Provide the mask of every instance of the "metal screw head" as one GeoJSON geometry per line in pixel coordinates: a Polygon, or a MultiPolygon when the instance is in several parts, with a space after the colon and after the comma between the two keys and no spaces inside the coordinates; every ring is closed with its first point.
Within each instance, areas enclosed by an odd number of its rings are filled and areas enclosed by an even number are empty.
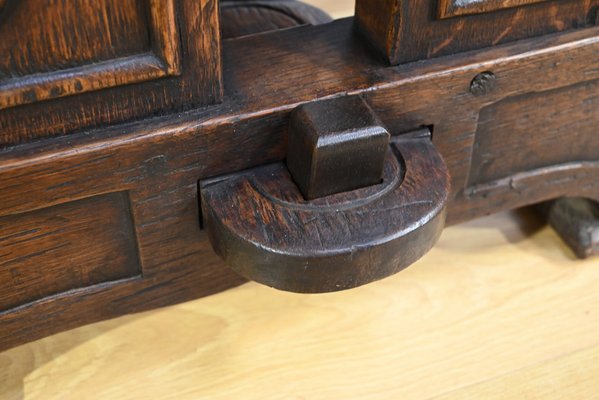
{"type": "Polygon", "coordinates": [[[486,71],[475,76],[470,85],[470,91],[473,95],[478,96],[485,95],[492,91],[495,86],[496,82],[496,76],[492,73],[494,72],[486,71]]]}

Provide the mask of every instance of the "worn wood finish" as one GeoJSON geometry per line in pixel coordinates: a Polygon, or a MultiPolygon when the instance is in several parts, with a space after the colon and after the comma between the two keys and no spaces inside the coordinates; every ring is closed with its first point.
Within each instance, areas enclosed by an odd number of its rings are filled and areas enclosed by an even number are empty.
{"type": "MultiPolygon", "coordinates": [[[[286,154],[286,164],[293,179],[299,190],[306,199],[313,199],[382,183],[386,155],[389,147],[390,134],[380,123],[360,96],[349,96],[340,98],[316,102],[301,106],[292,112],[290,120],[288,144],[286,154]]],[[[425,135],[431,135],[428,130],[425,135]]]]}
{"type": "MultiPolygon", "coordinates": [[[[145,10],[142,2],[131,0],[102,0],[91,2],[84,0],[63,1],[45,0],[25,0],[15,1],[9,0],[2,13],[0,29],[3,39],[0,45],[0,52],[3,56],[0,60],[0,75],[3,80],[25,77],[34,74],[42,74],[80,65],[110,60],[147,51],[150,44],[147,33],[149,28],[143,14],[145,10]]],[[[3,109],[7,105],[1,102],[3,109]]]]}
{"type": "Polygon", "coordinates": [[[6,55],[0,62],[0,146],[4,147],[41,138],[66,134],[86,128],[117,123],[136,118],[211,104],[220,101],[222,94],[217,0],[182,1],[166,0],[125,1],[105,0],[99,1],[77,0],[66,2],[27,0],[7,2],[0,17],[0,54],[6,55]]]}
{"type": "Polygon", "coordinates": [[[476,49],[536,36],[595,25],[599,0],[521,1],[487,0],[478,2],[445,0],[423,2],[418,0],[356,0],[356,19],[361,31],[392,65],[452,54],[458,52],[476,49]],[[452,16],[453,18],[437,18],[440,12],[442,17],[452,16]],[[491,12],[501,8],[502,12],[491,12]],[[462,5],[455,8],[456,2],[462,5]]]}
{"type": "Polygon", "coordinates": [[[108,1],[91,3],[79,0],[72,2],[42,4],[31,1],[24,1],[10,10],[10,22],[0,23],[0,36],[15,40],[3,40],[0,46],[0,54],[7,54],[0,66],[0,109],[118,86],[180,74],[180,46],[173,0],[151,0],[147,11],[142,6],[143,2],[131,1],[118,2],[108,1]],[[146,23],[145,11],[150,14],[150,24],[146,23]]]}
{"type": "Polygon", "coordinates": [[[519,172],[528,171],[537,171],[559,165],[563,166],[574,160],[592,163],[599,160],[599,141],[597,141],[597,127],[599,123],[599,100],[596,96],[599,92],[599,81],[595,80],[568,87],[508,98],[481,109],[474,143],[471,169],[469,175],[469,186],[477,186],[495,182],[512,177],[519,172]],[[551,130],[539,129],[540,124],[550,126],[551,130]],[[563,141],[567,137],[567,146],[563,141]],[[554,150],[560,147],[559,151],[554,150]]]}
{"type": "Polygon", "coordinates": [[[113,193],[24,213],[0,217],[1,246],[0,257],[0,313],[57,294],[101,284],[107,284],[124,279],[142,278],[127,193],[113,193]]]}
{"type": "Polygon", "coordinates": [[[475,14],[482,13],[527,5],[551,0],[469,0],[439,0],[439,18],[448,18],[468,14],[475,14]]]}
{"type": "Polygon", "coordinates": [[[587,258],[599,254],[599,203],[585,199],[564,197],[538,206],[547,217],[549,223],[579,258],[587,258]]]}
{"type": "MultiPolygon", "coordinates": [[[[599,200],[597,160],[581,160],[581,155],[557,144],[546,150],[560,163],[531,170],[507,171],[513,175],[469,184],[476,137],[493,127],[479,128],[482,110],[501,112],[507,107],[517,110],[515,103],[530,104],[529,97],[541,101],[536,93],[548,94],[546,115],[557,114],[549,123],[538,123],[537,130],[550,132],[554,123],[565,130],[567,117],[554,108],[565,103],[569,92],[586,93],[580,88],[598,81],[599,28],[590,28],[536,38],[469,53],[388,68],[354,30],[352,19],[320,26],[297,28],[227,41],[223,47],[226,94],[222,104],[33,142],[0,150],[0,216],[5,217],[119,192],[128,192],[142,278],[104,284],[58,293],[0,313],[0,348],[5,348],[82,324],[214,293],[239,283],[243,280],[224,265],[211,250],[207,236],[199,227],[198,181],[285,159],[290,112],[304,103],[349,95],[361,95],[392,134],[408,132],[422,126],[433,126],[433,143],[445,161],[452,180],[448,206],[449,224],[497,211],[568,195],[599,200]],[[494,87],[472,93],[472,81],[487,70],[495,75],[494,87]]],[[[49,101],[47,109],[79,100],[70,112],[90,105],[95,96],[90,93],[49,101]]],[[[24,112],[19,121],[24,127],[48,116],[31,113],[40,103],[3,110],[24,112]]],[[[505,124],[513,126],[527,115],[515,113],[505,124]]],[[[27,253],[33,242],[25,241],[18,250],[27,253]]],[[[584,106],[594,121],[597,108],[584,106]]],[[[132,90],[133,85],[117,90],[122,96],[132,90]]],[[[130,97],[131,102],[150,100],[145,97],[130,97]]],[[[6,123],[6,114],[0,113],[0,123],[6,123]]],[[[125,101],[121,112],[129,112],[125,101]]]]}
{"type": "Polygon", "coordinates": [[[0,342],[4,348],[81,324],[213,293],[243,281],[215,256],[198,224],[197,180],[284,159],[289,114],[298,104],[318,98],[363,92],[367,100],[391,132],[402,132],[424,125],[435,125],[433,141],[447,164],[452,180],[448,217],[450,223],[567,194],[599,198],[599,192],[592,163],[571,165],[566,169],[542,170],[528,177],[528,191],[516,191],[509,181],[501,182],[479,195],[466,192],[472,149],[477,129],[478,113],[485,105],[533,91],[552,90],[599,78],[596,68],[599,30],[594,29],[532,40],[449,59],[388,69],[369,56],[369,48],[353,36],[351,20],[315,27],[306,27],[225,42],[225,80],[230,83],[226,103],[213,108],[194,111],[176,118],[164,118],[72,136],[80,143],[74,148],[66,137],[24,146],[0,154],[0,186],[11,189],[4,192],[0,208],[2,216],[109,192],[130,190],[138,246],[144,279],[108,286],[95,286],[79,292],[68,292],[0,314],[0,342]],[[484,97],[470,94],[470,83],[479,71],[494,70],[498,81],[494,90],[484,97]],[[309,57],[300,58],[294,53],[303,49],[309,57]],[[44,324],[36,323],[40,315],[45,315],[44,324]],[[563,180],[551,179],[561,173],[563,180]]]}
{"type": "Polygon", "coordinates": [[[201,183],[201,196],[203,221],[216,252],[235,270],[249,279],[283,290],[306,293],[338,291],[356,287],[391,275],[410,265],[428,251],[435,243],[444,227],[446,202],[449,191],[449,177],[442,159],[430,141],[430,136],[419,131],[415,135],[396,137],[387,153],[382,183],[313,200],[305,200],[282,163],[261,167],[242,173],[201,183]]]}

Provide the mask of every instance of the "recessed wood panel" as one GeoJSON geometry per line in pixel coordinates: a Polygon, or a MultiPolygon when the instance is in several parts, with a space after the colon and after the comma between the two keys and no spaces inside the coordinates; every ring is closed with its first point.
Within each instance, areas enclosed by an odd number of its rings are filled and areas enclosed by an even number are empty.
{"type": "Polygon", "coordinates": [[[144,1],[132,0],[70,0],[66,1],[48,0],[7,0],[7,4],[0,11],[2,15],[0,21],[0,55],[0,77],[4,79],[20,77],[38,73],[44,73],[78,66],[82,64],[98,62],[148,51],[150,47],[148,32],[149,27],[145,17],[144,1]]]}
{"type": "Polygon", "coordinates": [[[43,0],[43,4],[30,0],[11,4],[0,11],[4,16],[4,24],[0,19],[0,36],[7,39],[0,41],[0,53],[8,56],[0,60],[0,109],[112,87],[145,81],[179,73],[179,38],[176,30],[173,0],[124,1],[108,0],[93,2],[86,0],[59,1],[43,0]]]}
{"type": "Polygon", "coordinates": [[[85,199],[15,215],[0,217],[0,312],[21,305],[70,290],[137,276],[141,274],[127,193],[114,193],[85,199]]]}
{"type": "Polygon", "coordinates": [[[549,0],[439,0],[439,18],[447,18],[461,15],[483,13],[509,8],[521,6],[547,1],[549,0]]]}
{"type": "Polygon", "coordinates": [[[167,112],[212,104],[220,100],[222,93],[220,75],[220,49],[217,0],[6,0],[0,10],[0,54],[7,55],[0,60],[0,147],[26,142],[39,138],[67,134],[79,129],[103,126],[167,112]]]}
{"type": "Polygon", "coordinates": [[[597,134],[599,123],[599,80],[571,87],[509,98],[481,110],[478,128],[476,134],[470,176],[470,186],[491,182],[520,173],[577,161],[595,161],[599,159],[599,142],[597,134]]]}
{"type": "Polygon", "coordinates": [[[367,38],[386,58],[393,65],[400,64],[498,45],[518,40],[574,29],[579,29],[591,26],[596,23],[599,0],[431,0],[427,1],[415,0],[356,0],[356,22],[361,31],[367,38]]]}

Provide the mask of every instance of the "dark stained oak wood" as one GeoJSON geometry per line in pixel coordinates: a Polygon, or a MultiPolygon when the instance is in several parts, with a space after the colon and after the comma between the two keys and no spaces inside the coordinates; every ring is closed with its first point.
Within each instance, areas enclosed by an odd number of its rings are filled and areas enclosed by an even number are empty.
{"type": "MultiPolygon", "coordinates": [[[[285,160],[290,112],[305,103],[359,94],[391,134],[398,135],[427,125],[433,132],[432,142],[445,161],[452,182],[447,204],[447,221],[450,224],[507,209],[570,195],[599,200],[599,161],[592,157],[599,143],[589,138],[592,125],[579,120],[597,121],[594,91],[599,80],[599,27],[588,27],[391,67],[373,51],[372,46],[356,31],[353,19],[338,21],[321,26],[307,26],[223,41],[223,68],[224,95],[221,103],[204,108],[188,96],[181,104],[191,109],[183,112],[166,113],[165,109],[142,119],[135,118],[136,105],[163,103],[143,86],[129,85],[0,110],[1,131],[20,139],[0,148],[0,220],[18,215],[43,220],[54,209],[100,202],[115,193],[128,193],[130,213],[116,212],[109,204],[97,209],[105,216],[107,209],[122,217],[129,214],[133,229],[120,232],[127,243],[136,243],[137,263],[129,262],[127,269],[114,266],[115,276],[133,276],[80,283],[76,279],[68,286],[76,289],[57,292],[48,284],[47,296],[28,296],[18,301],[20,305],[0,312],[0,350],[79,325],[212,294],[245,281],[216,256],[209,243],[206,230],[200,228],[198,181],[285,160]],[[531,147],[543,144],[544,136],[553,144],[545,147],[539,164],[506,152],[512,139],[501,127],[519,129],[519,121],[531,131],[529,140],[531,147]],[[478,178],[472,170],[473,157],[498,165],[503,156],[519,167],[510,169],[508,164],[498,175],[484,169],[478,178]],[[491,72],[495,78],[490,90],[472,91],[472,83],[482,73],[491,72]],[[489,134],[505,134],[508,141],[496,150],[489,134]],[[104,114],[97,98],[115,100],[104,114]],[[535,104],[544,104],[545,115],[536,114],[535,104]],[[493,114],[506,119],[493,126],[493,114]],[[556,129],[564,135],[562,139],[553,135],[556,129]],[[20,132],[4,129],[19,126],[20,132]],[[475,153],[475,143],[484,153],[475,153]],[[80,113],[90,113],[83,120],[80,113]]],[[[196,35],[207,29],[200,48],[186,46],[187,34],[182,35],[182,71],[191,71],[186,67],[204,64],[200,55],[219,40],[213,35],[216,23],[204,27],[211,3],[205,3],[200,19],[194,19],[196,35]]],[[[120,225],[112,220],[101,223],[98,247],[103,252],[123,245],[111,244],[104,230],[120,225]]],[[[194,82],[203,87],[204,77],[221,73],[214,63],[193,71],[194,82]]],[[[200,2],[180,4],[197,12],[182,14],[178,8],[179,22],[197,17],[200,2]]],[[[14,251],[30,254],[38,241],[28,240],[14,246],[14,251]]],[[[172,78],[147,83],[153,89],[172,78]]],[[[500,11],[496,14],[506,16],[519,7],[500,11]]],[[[543,4],[527,5],[522,10],[535,10],[543,4]]]]}
{"type": "Polygon", "coordinates": [[[551,0],[439,0],[439,18],[447,18],[461,15],[482,13],[532,4],[551,0]]]}
{"type": "Polygon", "coordinates": [[[469,186],[482,185],[508,178],[522,171],[533,171],[558,165],[565,165],[574,160],[581,162],[593,162],[599,160],[599,141],[597,137],[599,122],[599,81],[595,80],[568,87],[511,97],[483,108],[480,113],[473,149],[472,163],[469,175],[469,186]],[[552,129],[542,129],[543,125],[550,126],[552,129]]]}
{"type": "Polygon", "coordinates": [[[393,65],[456,53],[567,30],[591,26],[595,24],[599,0],[551,0],[547,1],[513,0],[486,0],[474,2],[464,0],[459,2],[452,0],[424,1],[415,0],[356,0],[356,20],[361,31],[384,56],[393,65]],[[453,5],[462,4],[458,7],[453,5]]]}
{"type": "MultiPolygon", "coordinates": [[[[60,1],[44,0],[9,0],[3,11],[0,26],[0,33],[3,39],[0,43],[0,52],[3,56],[0,60],[0,75],[2,79],[19,78],[34,74],[53,72],[58,70],[145,52],[149,49],[148,25],[145,19],[143,2],[132,0],[100,0],[93,2],[85,0],[60,1]]],[[[1,107],[7,107],[4,102],[1,107]]]]}
{"type": "Polygon", "coordinates": [[[126,193],[113,193],[80,200],[24,213],[0,217],[0,312],[71,290],[78,290],[95,285],[141,276],[128,197],[126,193]]]}
{"type": "Polygon", "coordinates": [[[103,0],[99,1],[79,0],[60,1],[48,0],[7,1],[0,17],[0,52],[3,56],[0,62],[0,146],[8,146],[41,138],[67,134],[92,127],[104,126],[137,118],[212,104],[221,100],[222,94],[218,8],[216,0],[179,1],[173,0],[103,0]]]}
{"type": "Polygon", "coordinates": [[[5,37],[15,37],[14,41],[5,40],[0,48],[0,54],[7,54],[4,65],[0,66],[0,109],[8,108],[102,89],[130,84],[181,74],[180,55],[180,42],[176,24],[175,5],[173,0],[148,0],[149,24],[145,22],[146,10],[140,7],[140,2],[91,3],[83,2],[59,3],[58,7],[52,3],[41,7],[37,2],[24,2],[12,12],[17,15],[5,27],[10,28],[9,32],[0,32],[5,37]],[[58,21],[57,25],[43,23],[45,21],[58,21]],[[42,30],[32,29],[32,24],[42,30]],[[83,14],[78,11],[83,10],[89,14],[83,14]]]}
{"type": "Polygon", "coordinates": [[[204,223],[216,252],[222,256],[229,266],[247,278],[279,289],[304,293],[313,293],[345,290],[387,277],[410,265],[428,251],[438,239],[445,223],[445,210],[449,189],[449,176],[443,161],[430,140],[429,131],[425,130],[427,134],[403,135],[396,138],[387,152],[382,183],[306,201],[281,162],[201,183],[201,201],[204,223]]]}
{"type": "Polygon", "coordinates": [[[312,199],[381,183],[387,150],[389,145],[390,134],[380,123],[360,96],[348,96],[304,105],[294,110],[290,117],[289,135],[286,156],[286,164],[299,190],[306,199],[312,199]]]}

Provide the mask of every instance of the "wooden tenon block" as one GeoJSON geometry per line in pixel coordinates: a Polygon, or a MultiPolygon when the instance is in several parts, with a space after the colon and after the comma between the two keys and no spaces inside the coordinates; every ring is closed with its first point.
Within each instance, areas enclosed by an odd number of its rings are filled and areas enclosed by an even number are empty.
{"type": "Polygon", "coordinates": [[[355,96],[312,103],[300,107],[294,111],[291,117],[287,155],[287,166],[296,184],[306,199],[312,199],[380,183],[382,178],[385,155],[389,146],[390,135],[373,113],[360,97],[355,96]]]}

